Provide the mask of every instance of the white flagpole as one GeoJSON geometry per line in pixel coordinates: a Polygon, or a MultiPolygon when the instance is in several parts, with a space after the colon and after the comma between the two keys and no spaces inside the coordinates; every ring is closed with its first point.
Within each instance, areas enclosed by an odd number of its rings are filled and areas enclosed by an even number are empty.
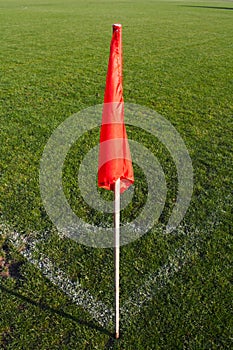
{"type": "Polygon", "coordinates": [[[120,334],[119,323],[120,312],[119,309],[119,274],[120,252],[120,178],[115,182],[114,197],[114,229],[115,227],[114,234],[114,243],[115,249],[114,247],[115,269],[115,335],[116,339],[118,339],[120,334]]]}

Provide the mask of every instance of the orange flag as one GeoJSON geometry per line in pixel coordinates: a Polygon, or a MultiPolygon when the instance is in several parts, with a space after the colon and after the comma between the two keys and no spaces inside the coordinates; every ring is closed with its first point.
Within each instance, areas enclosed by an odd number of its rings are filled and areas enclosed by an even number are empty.
{"type": "Polygon", "coordinates": [[[120,24],[113,24],[113,33],[110,48],[110,53],[107,76],[102,117],[102,123],[100,135],[99,165],[98,168],[98,186],[110,190],[114,190],[116,180],[120,178],[120,193],[124,192],[130,185],[134,183],[134,177],[131,156],[124,121],[124,106],[123,97],[122,74],[122,28],[120,24]]]}

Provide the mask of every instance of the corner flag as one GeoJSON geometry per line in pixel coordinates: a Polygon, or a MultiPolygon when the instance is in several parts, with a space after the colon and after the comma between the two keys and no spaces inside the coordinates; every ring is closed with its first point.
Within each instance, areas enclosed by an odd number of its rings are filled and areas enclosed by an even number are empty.
{"type": "Polygon", "coordinates": [[[114,190],[114,252],[115,274],[115,337],[119,339],[120,331],[119,321],[120,315],[119,288],[120,244],[120,193],[124,192],[134,181],[134,177],[131,157],[129,147],[124,120],[123,86],[122,85],[122,26],[119,24],[114,24],[112,38],[110,48],[110,53],[107,76],[102,117],[102,123],[100,135],[99,166],[98,164],[98,186],[110,190],[114,190]]]}

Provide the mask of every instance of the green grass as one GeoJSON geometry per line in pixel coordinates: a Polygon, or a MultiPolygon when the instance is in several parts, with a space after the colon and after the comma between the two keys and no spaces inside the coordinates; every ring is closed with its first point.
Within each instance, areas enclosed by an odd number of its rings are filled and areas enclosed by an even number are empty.
{"type": "MultiPolygon", "coordinates": [[[[83,287],[110,307],[113,303],[113,253],[111,249],[91,249],[68,240],[59,238],[43,206],[39,189],[39,166],[44,147],[53,130],[69,116],[87,107],[102,103],[104,91],[112,22],[123,23],[124,63],[124,97],[126,102],[136,103],[154,109],[173,124],[184,140],[191,156],[194,170],[194,190],[191,203],[182,225],[187,235],[196,230],[201,234],[197,250],[182,269],[126,325],[122,324],[122,336],[118,343],[111,338],[112,329],[100,327],[82,308],[76,306],[56,287],[47,280],[12,247],[3,229],[0,244],[1,270],[0,301],[0,349],[109,349],[230,349],[232,345],[232,257],[231,214],[233,111],[233,46],[232,42],[233,22],[233,1],[117,1],[44,1],[0,0],[1,49],[0,54],[1,93],[0,98],[1,131],[0,188],[1,193],[0,222],[23,234],[51,230],[51,235],[41,249],[74,281],[78,278],[83,287]]],[[[121,294],[123,303],[142,284],[148,274],[158,270],[178,248],[184,245],[188,238],[182,234],[163,236],[156,226],[147,235],[121,249],[121,294]]],[[[74,211],[85,219],[90,221],[111,220],[111,218],[97,214],[82,202],[76,181],[78,165],[87,151],[98,143],[99,131],[95,130],[71,148],[64,165],[64,186],[67,197],[74,211]]],[[[141,142],[156,154],[164,170],[169,189],[166,206],[159,223],[163,226],[168,220],[177,186],[174,164],[166,149],[140,129],[127,127],[128,136],[141,142]]],[[[144,177],[139,167],[135,166],[137,196],[133,208],[139,210],[145,200],[143,187],[144,177]]],[[[130,206],[123,214],[123,220],[130,220],[136,214],[130,206]]]]}

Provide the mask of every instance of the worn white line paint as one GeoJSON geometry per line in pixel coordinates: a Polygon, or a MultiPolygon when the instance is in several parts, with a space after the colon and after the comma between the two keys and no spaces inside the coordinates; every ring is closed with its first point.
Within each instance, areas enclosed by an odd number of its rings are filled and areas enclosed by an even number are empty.
{"type": "MultiPolygon", "coordinates": [[[[17,248],[24,247],[20,252],[26,259],[41,271],[41,273],[66,294],[76,305],[80,306],[91,315],[93,319],[97,321],[101,326],[105,327],[113,320],[114,316],[113,310],[110,309],[102,302],[93,297],[90,292],[83,289],[81,285],[78,281],[74,282],[70,280],[67,276],[65,272],[58,268],[52,263],[50,259],[43,254],[39,253],[39,258],[35,258],[35,253],[38,253],[38,243],[43,242],[43,238],[39,239],[33,238],[31,235],[28,239],[26,238],[22,238],[21,235],[15,232],[10,232],[9,227],[7,230],[7,235],[12,244],[17,248]]],[[[2,231],[2,225],[0,225],[0,231],[2,231]]],[[[36,237],[39,235],[35,233],[36,237]]]]}
{"type": "MultiPolygon", "coordinates": [[[[106,327],[110,324],[114,324],[114,311],[108,307],[102,302],[93,297],[89,291],[84,290],[78,281],[74,282],[69,279],[65,272],[55,266],[48,257],[40,253],[38,258],[33,257],[38,254],[38,244],[44,242],[44,237],[39,239],[31,237],[27,238],[23,238],[20,234],[11,231],[7,225],[0,224],[0,232],[6,233],[13,245],[18,249],[23,246],[27,248],[20,249],[20,253],[31,263],[35,266],[40,269],[41,273],[66,294],[76,305],[80,306],[91,315],[93,319],[97,321],[101,326],[106,327]]],[[[155,272],[148,275],[144,284],[137,289],[123,305],[121,308],[121,314],[122,324],[127,325],[134,316],[140,312],[144,304],[152,299],[158,291],[167,285],[197,251],[199,243],[199,234],[195,232],[192,234],[187,235],[187,239],[185,245],[178,249],[168,258],[168,262],[161,267],[155,272]]],[[[38,237],[39,233],[35,233],[34,237],[38,237]]]]}
{"type": "Polygon", "coordinates": [[[146,302],[151,301],[158,291],[167,285],[172,279],[190,260],[193,255],[197,254],[197,250],[199,238],[199,235],[194,235],[189,236],[185,246],[178,249],[168,258],[168,262],[157,270],[156,272],[150,274],[147,278],[145,283],[135,291],[125,303],[121,309],[121,317],[124,324],[127,324],[135,315],[139,313],[146,302]]]}

